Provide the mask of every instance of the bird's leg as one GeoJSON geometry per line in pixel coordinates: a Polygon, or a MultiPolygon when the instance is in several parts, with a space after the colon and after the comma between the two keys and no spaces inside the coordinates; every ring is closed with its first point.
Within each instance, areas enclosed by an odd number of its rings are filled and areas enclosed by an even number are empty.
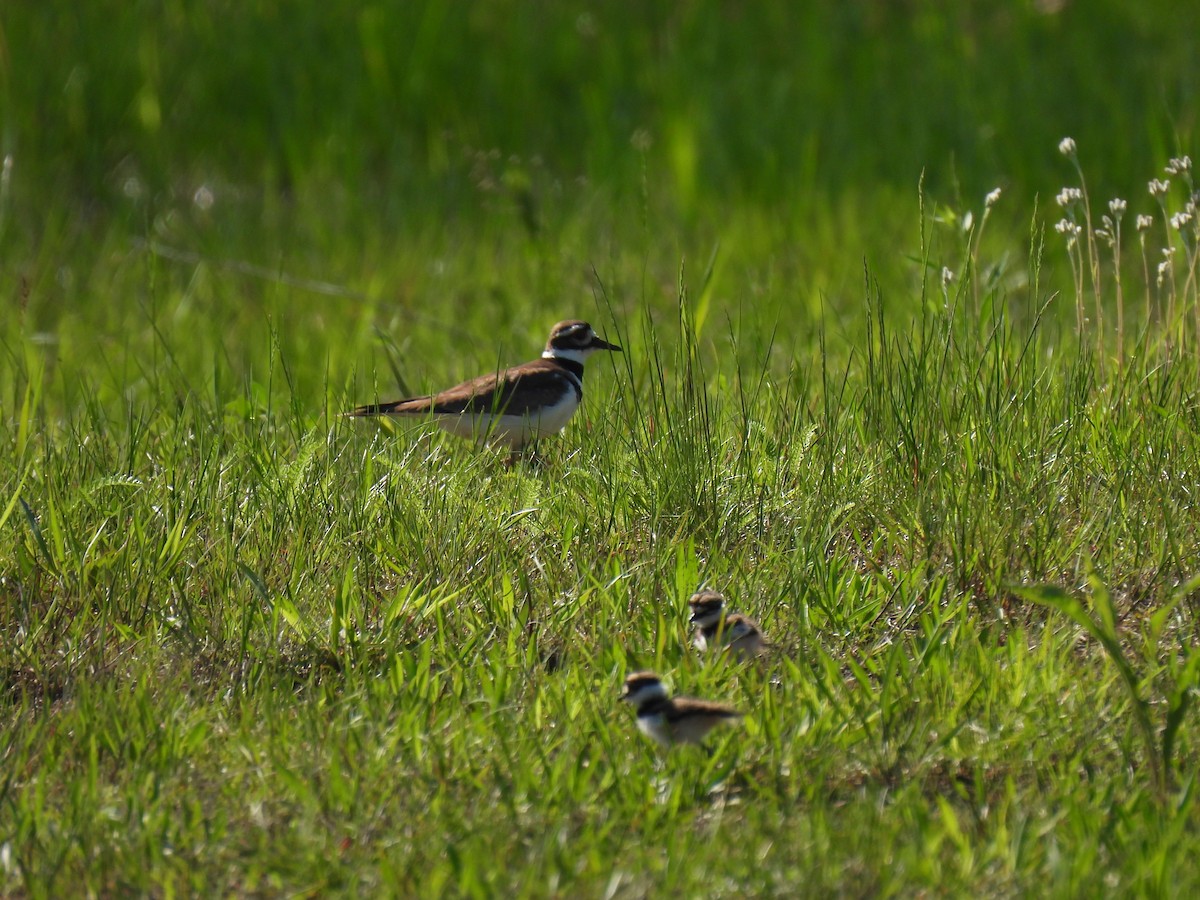
{"type": "Polygon", "coordinates": [[[538,451],[540,447],[536,438],[529,444],[525,445],[522,451],[525,459],[532,468],[542,468],[545,464],[545,459],[538,451]]]}

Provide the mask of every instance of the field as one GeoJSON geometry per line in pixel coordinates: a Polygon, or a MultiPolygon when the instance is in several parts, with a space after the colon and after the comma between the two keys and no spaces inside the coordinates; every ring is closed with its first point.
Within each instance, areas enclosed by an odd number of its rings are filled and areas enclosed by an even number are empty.
{"type": "Polygon", "coordinates": [[[1200,681],[1200,263],[1193,163],[1200,127],[1199,4],[1170,2],[906,2],[595,4],[313,4],[10,2],[0,13],[0,743],[0,896],[1195,896],[1200,890],[1199,733],[1193,701],[1200,681]],[[589,361],[583,408],[534,463],[412,424],[342,419],[352,406],[440,388],[536,356],[555,320],[580,317],[625,350],[589,361]],[[699,747],[656,750],[618,699],[625,674],[653,668],[678,692],[733,703],[747,715],[699,747]],[[743,665],[691,649],[685,600],[701,583],[717,587],[767,631],[769,652],[743,665]]]}

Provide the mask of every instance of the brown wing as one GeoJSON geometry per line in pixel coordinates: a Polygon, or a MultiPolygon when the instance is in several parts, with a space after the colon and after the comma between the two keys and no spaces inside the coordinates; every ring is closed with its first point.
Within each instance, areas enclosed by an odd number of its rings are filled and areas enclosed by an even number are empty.
{"type": "Polygon", "coordinates": [[[731,614],[726,616],[724,632],[727,640],[735,640],[750,634],[761,633],[761,629],[754,620],[740,614],[731,614]]]}
{"type": "Polygon", "coordinates": [[[547,359],[532,362],[497,373],[481,376],[434,395],[405,399],[389,403],[361,406],[347,414],[351,416],[436,414],[441,415],[456,415],[501,412],[509,415],[524,416],[559,400],[565,392],[578,389],[555,361],[547,359]]]}
{"type": "Polygon", "coordinates": [[[434,397],[433,411],[437,413],[502,413],[513,416],[525,416],[556,403],[567,393],[576,389],[561,367],[552,360],[541,360],[511,369],[498,376],[494,374],[481,377],[458,387],[440,393],[434,397]]]}
{"type": "Polygon", "coordinates": [[[730,719],[743,717],[743,713],[727,705],[710,701],[681,697],[674,700],[670,707],[665,712],[667,720],[673,724],[691,718],[730,719]]]}

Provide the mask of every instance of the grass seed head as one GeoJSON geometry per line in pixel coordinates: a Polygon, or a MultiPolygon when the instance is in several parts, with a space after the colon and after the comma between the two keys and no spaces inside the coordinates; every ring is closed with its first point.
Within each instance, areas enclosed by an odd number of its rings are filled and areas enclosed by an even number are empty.
{"type": "Polygon", "coordinates": [[[1063,187],[1056,197],[1056,201],[1060,207],[1067,208],[1082,200],[1082,189],[1075,187],[1063,187]]]}
{"type": "Polygon", "coordinates": [[[1185,155],[1184,156],[1170,159],[1165,169],[1168,174],[1175,175],[1181,175],[1191,170],[1191,161],[1189,156],[1185,155]]]}
{"type": "Polygon", "coordinates": [[[1171,263],[1170,259],[1165,259],[1157,266],[1157,285],[1161,288],[1164,282],[1169,275],[1171,270],[1171,263]]]}

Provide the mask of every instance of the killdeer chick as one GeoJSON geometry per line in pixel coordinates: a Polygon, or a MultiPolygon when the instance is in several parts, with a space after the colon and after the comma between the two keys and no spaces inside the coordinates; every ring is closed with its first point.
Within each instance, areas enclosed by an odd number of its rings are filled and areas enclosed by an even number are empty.
{"type": "Polygon", "coordinates": [[[739,660],[748,659],[761,653],[765,646],[763,635],[757,623],[744,615],[726,612],[724,595],[714,590],[702,589],[693,595],[688,602],[691,612],[689,621],[696,626],[693,642],[698,650],[716,649],[732,654],[739,660]]]}
{"type": "Polygon", "coordinates": [[[484,375],[432,395],[404,399],[388,403],[360,406],[345,415],[353,417],[381,416],[433,418],[439,427],[459,437],[508,446],[514,454],[540,438],[561,431],[582,401],[584,362],[594,351],[605,350],[621,352],[621,348],[598,337],[588,323],[576,319],[557,323],[551,331],[541,358],[494,373],[484,375]]]}
{"type": "Polygon", "coordinates": [[[635,705],[638,728],[660,745],[666,747],[680,743],[699,743],[716,725],[742,717],[741,713],[728,705],[692,698],[671,698],[656,673],[646,671],[632,674],[626,678],[621,699],[635,705]]]}

